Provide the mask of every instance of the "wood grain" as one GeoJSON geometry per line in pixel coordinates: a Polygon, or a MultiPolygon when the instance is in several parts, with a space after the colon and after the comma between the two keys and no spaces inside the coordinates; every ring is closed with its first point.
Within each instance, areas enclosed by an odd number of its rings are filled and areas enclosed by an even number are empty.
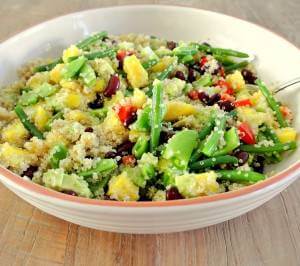
{"type": "MultiPolygon", "coordinates": [[[[0,185],[0,265],[6,266],[13,265],[137,265],[213,265],[221,266],[226,265],[289,265],[300,265],[300,181],[297,181],[284,192],[263,206],[245,215],[230,221],[203,229],[188,232],[147,236],[143,235],[128,235],[103,232],[89,229],[66,222],[48,215],[29,205],[0,185]]],[[[169,4],[182,5],[218,11],[254,22],[273,30],[288,39],[300,47],[300,36],[298,32],[300,25],[300,0],[285,1],[281,0],[266,1],[214,0],[193,1],[165,0],[142,1],[92,0],[80,1],[54,0],[50,1],[42,0],[1,0],[0,11],[0,37],[1,41],[31,26],[43,21],[60,15],[85,9],[106,6],[128,4],[169,4]]]]}

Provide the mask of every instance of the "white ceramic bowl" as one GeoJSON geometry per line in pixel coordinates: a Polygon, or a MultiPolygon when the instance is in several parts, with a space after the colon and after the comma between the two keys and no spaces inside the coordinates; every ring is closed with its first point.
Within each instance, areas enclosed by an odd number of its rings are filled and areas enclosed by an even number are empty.
{"type": "MultiPolygon", "coordinates": [[[[107,30],[114,34],[135,32],[155,35],[176,40],[209,40],[212,44],[250,52],[258,56],[257,68],[264,81],[282,82],[299,76],[300,62],[300,54],[297,48],[280,37],[269,31],[253,24],[229,16],[207,11],[180,7],[160,6],[126,6],[119,7],[90,10],[72,14],[51,20],[29,29],[2,43],[0,47],[0,85],[8,84],[16,78],[16,69],[29,60],[39,57],[59,56],[63,48],[96,31],[107,30]]],[[[299,150],[272,169],[280,173],[262,182],[237,191],[213,196],[193,199],[163,202],[120,202],[93,200],[70,196],[50,190],[23,179],[4,168],[0,168],[0,181],[19,196],[33,205],[48,213],[74,223],[93,228],[109,231],[132,233],[153,233],[183,231],[202,227],[218,223],[240,215],[259,206],[276,195],[294,181],[300,173],[299,150]]],[[[291,89],[281,94],[281,100],[288,102],[296,115],[295,126],[300,131],[300,97],[296,90],[291,89]]]]}

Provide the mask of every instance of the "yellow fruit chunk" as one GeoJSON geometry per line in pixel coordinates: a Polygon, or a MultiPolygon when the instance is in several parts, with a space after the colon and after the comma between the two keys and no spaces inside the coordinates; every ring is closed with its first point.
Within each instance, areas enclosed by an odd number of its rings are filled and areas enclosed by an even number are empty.
{"type": "Polygon", "coordinates": [[[106,83],[104,79],[97,79],[95,84],[92,89],[93,89],[93,91],[97,92],[101,92],[105,89],[106,83]]]}
{"type": "Polygon", "coordinates": [[[62,87],[63,88],[68,89],[74,91],[79,91],[83,88],[82,87],[79,82],[75,81],[61,80],[60,84],[62,87]]]}
{"type": "Polygon", "coordinates": [[[297,133],[295,129],[290,127],[285,127],[287,128],[282,128],[275,130],[275,132],[281,143],[285,143],[293,141],[297,140],[296,139],[297,133]]]}
{"type": "Polygon", "coordinates": [[[236,70],[233,74],[227,75],[226,80],[232,87],[235,90],[241,90],[245,88],[245,82],[243,77],[240,71],[236,70]]]}
{"type": "Polygon", "coordinates": [[[1,144],[0,145],[0,162],[7,167],[10,167],[20,172],[24,171],[28,166],[35,163],[37,159],[37,157],[24,149],[13,146],[6,142],[7,143],[1,144]]]}
{"type": "Polygon", "coordinates": [[[169,121],[177,120],[181,118],[182,116],[186,116],[195,114],[197,111],[197,110],[193,105],[178,101],[171,101],[167,103],[167,109],[166,113],[164,117],[164,120],[169,121]]]}
{"type": "Polygon", "coordinates": [[[26,86],[31,88],[34,89],[38,87],[44,83],[47,83],[49,80],[49,73],[47,72],[40,72],[35,74],[27,81],[26,86]]]}
{"type": "Polygon", "coordinates": [[[219,188],[219,183],[215,180],[217,179],[217,175],[215,172],[212,171],[199,174],[185,174],[180,176],[176,176],[175,179],[175,184],[182,195],[188,198],[200,196],[213,194],[218,192],[219,188]]]}
{"type": "Polygon", "coordinates": [[[67,63],[69,58],[71,57],[78,56],[81,54],[81,50],[76,47],[75,45],[71,45],[71,46],[63,51],[63,62],[66,63],[67,63]]]}
{"type": "Polygon", "coordinates": [[[24,144],[24,142],[29,135],[29,133],[24,127],[20,120],[15,120],[15,121],[6,126],[2,131],[2,139],[4,142],[8,142],[15,145],[20,146],[24,144]]]}
{"type": "Polygon", "coordinates": [[[115,199],[119,201],[137,201],[139,198],[139,188],[133,183],[129,177],[128,177],[126,172],[124,172],[119,175],[112,178],[109,183],[108,195],[113,199],[115,199]]]}
{"type": "Polygon", "coordinates": [[[126,72],[128,80],[133,88],[138,88],[146,86],[148,83],[148,74],[147,72],[143,67],[141,63],[138,58],[134,55],[130,56],[125,57],[124,62],[124,71],[126,72]]]}
{"type": "Polygon", "coordinates": [[[65,105],[70,108],[73,109],[78,108],[81,104],[81,98],[82,96],[80,94],[76,93],[68,93],[65,98],[65,105]]]}
{"type": "Polygon", "coordinates": [[[141,90],[136,88],[135,90],[134,88],[134,92],[132,97],[131,98],[131,104],[136,107],[138,108],[142,108],[146,101],[147,101],[147,97],[145,93],[141,90]]]}
{"type": "Polygon", "coordinates": [[[173,61],[173,58],[171,57],[163,57],[160,61],[151,68],[151,71],[156,72],[161,72],[167,68],[173,61]]]}
{"type": "Polygon", "coordinates": [[[58,64],[50,71],[49,75],[50,81],[51,81],[58,84],[60,82],[61,78],[61,72],[64,66],[64,64],[58,64]]]}
{"type": "Polygon", "coordinates": [[[75,121],[79,122],[83,124],[90,124],[92,121],[92,117],[87,113],[80,110],[71,110],[71,111],[67,113],[64,115],[66,120],[75,121]]]}
{"type": "Polygon", "coordinates": [[[43,130],[50,117],[49,111],[48,113],[42,106],[37,106],[36,109],[34,116],[34,122],[37,127],[39,130],[43,130]]]}

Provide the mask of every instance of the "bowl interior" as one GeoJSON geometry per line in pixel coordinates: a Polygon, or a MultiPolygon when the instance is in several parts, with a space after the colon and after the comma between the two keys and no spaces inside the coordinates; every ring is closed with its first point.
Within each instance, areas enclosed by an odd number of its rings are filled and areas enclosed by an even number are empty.
{"type": "MultiPolygon", "coordinates": [[[[231,17],[208,11],[185,8],[162,6],[127,6],[121,7],[98,9],[71,14],[43,23],[15,36],[0,45],[0,87],[10,83],[17,79],[16,70],[27,61],[42,57],[57,57],[65,47],[94,32],[105,30],[113,34],[130,33],[130,32],[147,34],[175,40],[181,40],[208,41],[214,45],[236,49],[250,53],[257,57],[256,66],[260,77],[269,85],[277,84],[299,76],[300,62],[300,54],[297,48],[275,34],[253,24],[231,17]]],[[[296,87],[280,93],[280,100],[288,104],[295,114],[294,126],[300,131],[300,106],[296,103],[300,102],[300,90],[296,87]]],[[[300,149],[275,166],[269,166],[276,172],[284,170],[297,161],[300,155],[300,149]]]]}

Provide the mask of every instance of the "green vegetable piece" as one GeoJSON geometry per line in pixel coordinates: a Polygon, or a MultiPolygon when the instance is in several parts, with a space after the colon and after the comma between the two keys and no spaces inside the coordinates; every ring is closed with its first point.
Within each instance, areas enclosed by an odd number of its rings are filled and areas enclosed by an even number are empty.
{"type": "Polygon", "coordinates": [[[180,170],[184,170],[186,169],[192,153],[193,149],[196,147],[197,143],[197,132],[194,130],[185,130],[177,133],[171,138],[169,140],[165,147],[165,149],[162,154],[162,158],[169,160],[172,164],[174,166],[178,169],[180,170]]]}
{"type": "Polygon", "coordinates": [[[68,154],[68,150],[66,146],[63,144],[58,144],[54,146],[51,152],[52,156],[50,158],[50,164],[52,168],[59,168],[59,164],[60,160],[62,160],[66,158],[68,154]]]}
{"type": "Polygon", "coordinates": [[[62,169],[58,168],[59,169],[51,169],[44,173],[42,179],[45,186],[52,189],[59,191],[73,191],[79,196],[86,197],[88,198],[92,196],[92,194],[88,186],[88,183],[81,177],[75,174],[66,174],[62,169]]]}
{"type": "Polygon", "coordinates": [[[236,157],[228,155],[223,155],[225,156],[220,156],[214,157],[207,159],[195,162],[190,165],[191,170],[199,170],[212,167],[216,165],[223,164],[238,164],[238,160],[236,157]]]}
{"type": "Polygon", "coordinates": [[[263,180],[266,178],[265,175],[253,171],[249,171],[231,170],[221,170],[216,172],[219,174],[219,179],[223,180],[227,180],[231,182],[246,183],[255,183],[259,181],[263,180]]]}
{"type": "Polygon", "coordinates": [[[146,69],[148,69],[152,67],[157,64],[159,60],[155,58],[151,59],[150,59],[142,64],[142,66],[146,69]]]}
{"type": "Polygon", "coordinates": [[[62,74],[65,79],[68,79],[74,77],[80,70],[87,60],[87,58],[83,56],[81,56],[76,59],[66,64],[63,70],[62,69],[62,74]]]}
{"type": "Polygon", "coordinates": [[[274,143],[280,143],[279,139],[274,130],[269,127],[270,126],[264,125],[264,129],[263,132],[265,133],[266,137],[274,141],[274,143]]]}
{"type": "Polygon", "coordinates": [[[213,155],[217,149],[219,141],[222,136],[223,135],[227,117],[225,115],[220,118],[216,118],[215,126],[214,129],[210,135],[207,139],[203,146],[202,153],[209,157],[213,156],[213,155]]]}
{"type": "Polygon", "coordinates": [[[151,123],[150,145],[150,150],[153,152],[157,147],[159,143],[160,134],[162,126],[163,114],[164,116],[163,111],[164,111],[162,107],[163,103],[163,89],[162,82],[155,80],[154,83],[153,93],[152,100],[152,106],[150,123],[151,123]]]}
{"type": "Polygon", "coordinates": [[[36,73],[36,72],[40,72],[49,71],[53,69],[57,64],[63,63],[63,62],[62,58],[59,58],[48,64],[42,65],[35,67],[33,71],[36,73]]]}
{"type": "Polygon", "coordinates": [[[34,124],[33,124],[29,121],[28,117],[21,106],[17,104],[14,110],[16,114],[19,118],[25,128],[34,136],[35,136],[40,139],[44,139],[42,132],[39,131],[34,124]]]}
{"type": "Polygon", "coordinates": [[[108,35],[106,31],[102,31],[102,32],[92,35],[83,40],[78,43],[77,44],[76,46],[81,49],[85,49],[99,40],[101,40],[106,37],[108,36],[106,35],[108,35]]]}
{"type": "Polygon", "coordinates": [[[117,165],[114,159],[101,159],[96,165],[96,166],[88,170],[85,170],[78,173],[78,175],[86,178],[87,177],[91,177],[94,173],[96,174],[100,174],[104,172],[106,173],[116,169],[117,165]]]}
{"type": "Polygon", "coordinates": [[[104,108],[97,109],[93,109],[89,110],[90,113],[95,116],[99,118],[100,119],[102,119],[106,117],[108,110],[108,108],[106,107],[102,107],[104,108]]]}
{"type": "Polygon", "coordinates": [[[220,62],[223,66],[228,66],[236,64],[236,62],[231,59],[227,56],[219,55],[214,55],[215,59],[220,62]]]}
{"type": "Polygon", "coordinates": [[[278,152],[282,152],[290,150],[293,150],[297,148],[297,143],[294,141],[286,143],[275,143],[274,145],[270,146],[259,146],[258,144],[252,145],[242,145],[240,146],[240,150],[245,151],[251,153],[265,153],[278,152]]]}
{"type": "Polygon", "coordinates": [[[219,150],[214,153],[214,156],[218,156],[227,154],[234,150],[235,149],[240,145],[240,142],[238,132],[236,128],[234,127],[231,128],[231,129],[225,132],[224,137],[226,144],[223,148],[219,150]]]}
{"type": "Polygon", "coordinates": [[[37,94],[36,93],[32,91],[27,91],[29,92],[24,92],[20,97],[18,103],[23,106],[27,106],[36,104],[38,102],[38,98],[39,98],[37,94]]]}
{"type": "Polygon", "coordinates": [[[149,143],[147,137],[142,136],[140,137],[139,137],[137,141],[133,147],[132,152],[135,157],[139,159],[140,159],[145,152],[147,152],[149,145],[149,143]]]}
{"type": "Polygon", "coordinates": [[[39,86],[36,90],[36,92],[40,98],[45,98],[52,95],[57,92],[57,88],[56,88],[48,83],[43,83],[43,84],[39,86]]]}
{"type": "Polygon", "coordinates": [[[173,54],[179,57],[183,57],[189,55],[193,56],[194,55],[198,52],[197,49],[198,48],[186,46],[180,46],[176,47],[173,51],[173,54]]]}
{"type": "Polygon", "coordinates": [[[257,84],[260,90],[266,99],[268,103],[270,108],[274,111],[277,118],[278,124],[279,122],[280,127],[287,127],[287,123],[282,114],[279,108],[280,108],[280,106],[276,100],[274,98],[272,94],[261,80],[257,79],[255,83],[257,84]]]}
{"type": "Polygon", "coordinates": [[[101,58],[110,57],[112,58],[115,57],[115,51],[112,49],[105,49],[107,50],[93,52],[85,54],[84,56],[89,60],[93,60],[97,58],[101,58]]]}
{"type": "Polygon", "coordinates": [[[241,69],[247,66],[250,63],[247,61],[241,61],[243,62],[236,63],[229,65],[225,66],[224,68],[226,72],[230,72],[237,69],[241,69]]]}
{"type": "Polygon", "coordinates": [[[193,86],[196,87],[202,87],[211,86],[212,84],[212,76],[208,74],[203,75],[200,79],[197,79],[199,80],[193,82],[193,86]]]}
{"type": "Polygon", "coordinates": [[[138,112],[138,117],[136,121],[133,125],[132,127],[136,130],[141,131],[149,131],[151,127],[150,117],[151,115],[151,105],[147,106],[139,113],[138,112]]]}
{"type": "Polygon", "coordinates": [[[188,64],[194,62],[194,57],[191,55],[186,55],[180,59],[180,62],[184,64],[188,64]]]}
{"type": "Polygon", "coordinates": [[[209,120],[208,121],[208,122],[201,130],[198,134],[199,141],[200,139],[201,141],[205,139],[211,132],[215,125],[215,117],[213,116],[211,116],[209,120]]]}
{"type": "Polygon", "coordinates": [[[199,50],[208,53],[213,53],[214,55],[225,56],[230,56],[242,58],[248,58],[249,56],[248,54],[234,50],[230,49],[219,48],[211,47],[207,45],[203,44],[195,44],[195,45],[198,49],[199,50]]]}
{"type": "Polygon", "coordinates": [[[155,78],[159,80],[163,80],[167,78],[168,78],[168,77],[174,69],[175,68],[175,64],[173,63],[171,64],[164,70],[160,73],[159,72],[158,76],[155,78]]]}
{"type": "Polygon", "coordinates": [[[89,87],[91,87],[95,85],[96,81],[96,76],[95,72],[91,66],[87,63],[86,62],[82,68],[81,68],[79,76],[83,79],[85,85],[89,87]]]}
{"type": "Polygon", "coordinates": [[[45,130],[48,131],[52,130],[51,129],[52,124],[54,120],[58,119],[63,118],[63,112],[59,112],[57,113],[48,120],[45,126],[45,130]]]}
{"type": "Polygon", "coordinates": [[[145,164],[147,165],[138,166],[131,168],[127,168],[126,171],[128,175],[135,185],[139,186],[137,187],[145,188],[147,180],[151,179],[155,175],[155,171],[154,166],[150,164],[145,164]]]}

